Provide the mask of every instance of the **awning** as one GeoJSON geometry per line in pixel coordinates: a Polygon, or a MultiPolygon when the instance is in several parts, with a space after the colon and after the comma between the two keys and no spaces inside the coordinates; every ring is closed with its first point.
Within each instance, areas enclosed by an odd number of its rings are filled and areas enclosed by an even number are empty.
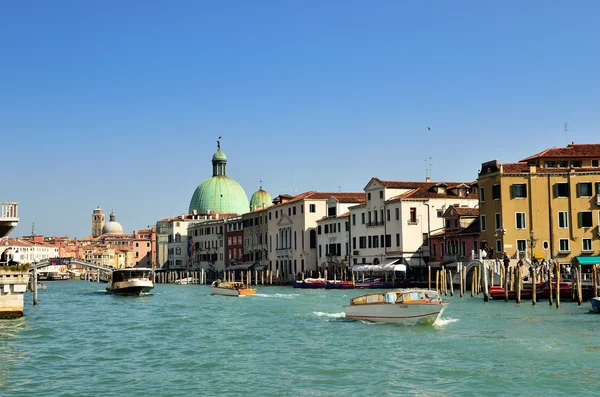
{"type": "Polygon", "coordinates": [[[421,267],[426,265],[424,261],[419,258],[402,258],[406,266],[407,265],[409,267],[421,267]]]}
{"type": "Polygon", "coordinates": [[[389,258],[385,259],[380,262],[379,266],[386,267],[390,265],[397,264],[395,263],[399,261],[403,258],[398,257],[396,258],[389,258]]]}
{"type": "Polygon", "coordinates": [[[248,269],[254,265],[256,263],[254,262],[245,262],[241,264],[231,265],[228,268],[227,266],[227,270],[243,270],[248,269]]]}
{"type": "Polygon", "coordinates": [[[575,258],[579,264],[584,265],[593,265],[600,264],[600,256],[579,256],[575,258]]]}
{"type": "Polygon", "coordinates": [[[391,270],[395,271],[399,271],[406,272],[407,270],[407,269],[406,265],[402,264],[397,264],[395,265],[391,265],[393,266],[391,270]]]}

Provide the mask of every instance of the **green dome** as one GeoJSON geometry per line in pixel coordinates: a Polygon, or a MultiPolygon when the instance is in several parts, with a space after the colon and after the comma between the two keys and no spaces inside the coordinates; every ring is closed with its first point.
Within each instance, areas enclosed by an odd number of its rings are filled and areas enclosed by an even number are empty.
{"type": "Polygon", "coordinates": [[[272,199],[270,195],[264,190],[260,187],[258,191],[253,194],[250,201],[250,210],[258,209],[262,209],[264,205],[264,207],[269,207],[272,203],[272,199]]]}
{"type": "Polygon", "coordinates": [[[219,149],[215,153],[212,158],[212,161],[226,161],[227,159],[225,153],[219,149]]]}
{"type": "Polygon", "coordinates": [[[242,214],[248,212],[248,200],[246,194],[241,186],[234,180],[224,175],[217,175],[207,179],[197,187],[190,202],[189,213],[191,213],[195,210],[201,213],[211,211],[218,213],[231,213],[242,214]]]}

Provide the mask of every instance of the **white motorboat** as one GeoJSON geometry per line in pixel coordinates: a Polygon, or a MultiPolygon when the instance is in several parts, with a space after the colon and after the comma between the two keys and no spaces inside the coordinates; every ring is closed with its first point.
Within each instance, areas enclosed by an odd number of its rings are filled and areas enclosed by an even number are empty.
{"type": "Polygon", "coordinates": [[[154,270],[147,268],[127,268],[123,269],[114,269],[109,276],[108,283],[106,290],[111,293],[120,294],[140,295],[148,292],[154,287],[153,278],[154,270]]]}
{"type": "Polygon", "coordinates": [[[211,290],[212,294],[218,295],[229,296],[236,296],[251,295],[256,294],[256,290],[245,284],[241,282],[223,282],[220,280],[215,280],[211,286],[211,290]]]}
{"type": "Polygon", "coordinates": [[[190,277],[186,277],[188,278],[183,278],[175,280],[174,283],[174,284],[181,285],[186,285],[191,284],[193,283],[193,279],[190,277]]]}
{"type": "Polygon", "coordinates": [[[441,298],[435,291],[416,289],[402,290],[381,293],[374,293],[359,296],[350,300],[350,305],[345,306],[344,310],[346,318],[375,322],[398,323],[420,323],[433,324],[438,320],[449,303],[443,302],[441,298]]]}

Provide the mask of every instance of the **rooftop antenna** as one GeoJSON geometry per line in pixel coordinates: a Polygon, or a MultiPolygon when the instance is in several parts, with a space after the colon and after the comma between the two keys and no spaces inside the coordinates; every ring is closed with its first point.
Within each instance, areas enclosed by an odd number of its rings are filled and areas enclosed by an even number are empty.
{"type": "Polygon", "coordinates": [[[35,222],[32,223],[31,235],[34,236],[35,236],[35,222]]]}
{"type": "Polygon", "coordinates": [[[431,163],[432,157],[428,157],[430,158],[424,160],[426,163],[426,169],[425,167],[426,175],[426,179],[429,178],[431,178],[431,163]]]}
{"type": "Polygon", "coordinates": [[[337,188],[338,186],[338,192],[341,192],[341,186],[338,185],[337,188]]]}
{"type": "Polygon", "coordinates": [[[566,121],[564,124],[565,139],[565,143],[567,147],[568,145],[568,124],[566,121]]]}

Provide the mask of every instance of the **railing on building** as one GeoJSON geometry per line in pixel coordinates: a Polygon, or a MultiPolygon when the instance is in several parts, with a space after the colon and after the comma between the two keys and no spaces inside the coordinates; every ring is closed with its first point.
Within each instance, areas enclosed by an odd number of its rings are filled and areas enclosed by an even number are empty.
{"type": "Polygon", "coordinates": [[[0,221],[18,221],[18,202],[0,202],[0,221]]]}

